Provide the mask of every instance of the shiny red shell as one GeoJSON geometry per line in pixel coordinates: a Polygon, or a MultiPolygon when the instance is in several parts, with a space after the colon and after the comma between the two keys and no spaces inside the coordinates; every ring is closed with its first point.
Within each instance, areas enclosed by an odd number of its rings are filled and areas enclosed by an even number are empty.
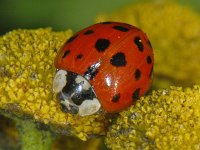
{"type": "Polygon", "coordinates": [[[56,68],[74,72],[79,74],[84,75],[88,68],[99,61],[100,62],[100,66],[94,77],[90,81],[91,85],[93,86],[94,90],[104,109],[108,112],[117,112],[132,105],[138,98],[140,96],[146,93],[150,86],[152,78],[153,64],[154,63],[153,50],[149,41],[145,33],[136,27],[132,26],[128,24],[115,22],[105,22],[101,23],[98,23],[88,27],[80,31],[70,38],[63,46],[58,53],[55,60],[55,64],[56,68]]]}

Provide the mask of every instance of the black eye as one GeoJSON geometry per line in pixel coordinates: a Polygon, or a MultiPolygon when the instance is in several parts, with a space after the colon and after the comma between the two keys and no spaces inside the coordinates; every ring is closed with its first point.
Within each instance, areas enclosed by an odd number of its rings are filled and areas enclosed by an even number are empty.
{"type": "Polygon", "coordinates": [[[79,108],[77,106],[69,105],[70,109],[70,112],[73,114],[77,114],[79,112],[79,108]]]}

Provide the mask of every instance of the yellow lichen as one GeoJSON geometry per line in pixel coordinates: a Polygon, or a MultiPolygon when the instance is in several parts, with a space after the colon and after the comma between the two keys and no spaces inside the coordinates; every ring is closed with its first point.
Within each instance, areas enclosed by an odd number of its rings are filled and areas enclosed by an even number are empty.
{"type": "Polygon", "coordinates": [[[153,91],[151,95],[145,97],[141,97],[135,106],[130,107],[127,111],[121,112],[116,122],[111,126],[107,135],[106,142],[108,146],[113,149],[124,149],[124,148],[133,150],[134,149],[175,149],[199,149],[200,143],[200,86],[195,86],[192,88],[187,88],[183,89],[180,87],[170,87],[169,89],[163,90],[153,91]]]}
{"type": "Polygon", "coordinates": [[[55,73],[54,60],[57,51],[62,45],[72,34],[71,30],[67,30],[66,32],[54,32],[49,28],[45,29],[27,30],[15,30],[8,33],[0,38],[0,106],[1,114],[5,115],[8,111],[11,116],[20,116],[23,120],[23,117],[28,116],[32,117],[35,121],[39,121],[52,127],[57,132],[66,132],[69,134],[77,136],[83,140],[87,139],[89,135],[98,134],[104,134],[105,125],[104,116],[96,115],[85,117],[74,116],[70,114],[62,112],[60,108],[59,103],[52,91],[52,80],[55,73]]]}
{"type": "Polygon", "coordinates": [[[199,59],[200,40],[199,36],[200,30],[200,16],[191,9],[186,6],[182,6],[171,1],[150,1],[127,6],[122,9],[110,14],[104,14],[100,15],[96,18],[96,22],[107,21],[119,21],[128,23],[139,27],[145,32],[146,32],[152,44],[154,49],[155,61],[154,73],[155,77],[154,83],[154,87],[158,88],[161,87],[166,87],[170,85],[175,85],[189,86],[200,83],[200,57],[199,59]]]}

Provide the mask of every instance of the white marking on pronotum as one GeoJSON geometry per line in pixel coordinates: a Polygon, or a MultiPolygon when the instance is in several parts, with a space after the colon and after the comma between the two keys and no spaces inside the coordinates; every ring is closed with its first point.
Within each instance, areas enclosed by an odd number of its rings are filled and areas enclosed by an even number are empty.
{"type": "Polygon", "coordinates": [[[58,93],[62,91],[62,90],[66,84],[67,83],[67,79],[66,74],[67,76],[67,71],[63,70],[59,70],[56,74],[53,80],[53,89],[54,93],[58,93]]]}
{"type": "Polygon", "coordinates": [[[99,108],[100,110],[101,105],[99,101],[97,100],[99,99],[93,98],[93,100],[84,100],[83,102],[79,107],[79,115],[81,116],[85,116],[93,114],[97,112],[98,112],[99,108]]]}
{"type": "Polygon", "coordinates": [[[83,84],[83,89],[85,90],[89,90],[89,89],[91,86],[89,82],[90,81],[88,81],[83,77],[79,75],[78,74],[75,80],[76,83],[78,84],[82,82],[83,84]]]}
{"type": "Polygon", "coordinates": [[[85,80],[79,75],[78,74],[75,80],[76,83],[78,84],[82,82],[83,81],[85,80]]]}

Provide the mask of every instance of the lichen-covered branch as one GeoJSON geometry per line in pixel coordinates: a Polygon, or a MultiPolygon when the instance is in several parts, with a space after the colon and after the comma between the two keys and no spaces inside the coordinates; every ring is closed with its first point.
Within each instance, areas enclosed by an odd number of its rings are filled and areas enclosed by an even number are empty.
{"type": "Polygon", "coordinates": [[[191,88],[172,87],[168,89],[163,90],[153,91],[151,95],[142,98],[137,102],[135,106],[130,107],[127,111],[121,112],[117,120],[110,128],[106,138],[106,142],[108,146],[112,149],[122,149],[126,147],[126,149],[160,149],[164,150],[173,149],[199,149],[200,141],[200,86],[195,86],[191,88]]]}
{"type": "Polygon", "coordinates": [[[24,150],[50,150],[52,148],[52,144],[54,140],[53,134],[49,131],[48,130],[44,130],[37,128],[37,125],[33,122],[29,120],[25,120],[19,119],[20,120],[15,120],[16,122],[16,126],[19,132],[20,139],[21,143],[21,149],[24,150]]]}

